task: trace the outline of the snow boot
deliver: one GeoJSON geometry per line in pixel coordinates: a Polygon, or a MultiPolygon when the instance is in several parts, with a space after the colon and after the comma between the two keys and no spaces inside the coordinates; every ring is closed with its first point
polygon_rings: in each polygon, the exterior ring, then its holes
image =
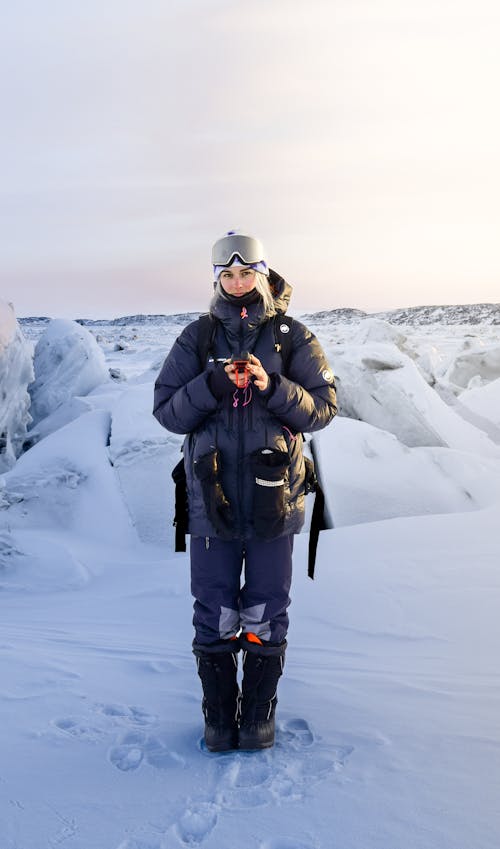
{"type": "Polygon", "coordinates": [[[286,646],[286,640],[281,645],[261,644],[246,641],[244,647],[242,692],[240,708],[239,748],[248,750],[263,749],[273,747],[275,735],[275,712],[277,701],[277,685],[283,671],[286,646]]]}
{"type": "Polygon", "coordinates": [[[211,752],[227,751],[238,748],[238,731],[237,720],[239,689],[237,682],[237,649],[222,651],[206,651],[207,647],[195,646],[193,650],[197,660],[198,673],[201,680],[203,691],[202,709],[205,719],[205,746],[211,752]]]}

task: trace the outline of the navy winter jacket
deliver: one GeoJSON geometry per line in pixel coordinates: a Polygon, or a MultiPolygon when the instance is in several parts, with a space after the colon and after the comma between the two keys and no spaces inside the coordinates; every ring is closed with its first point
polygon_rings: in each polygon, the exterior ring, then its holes
{"type": "MultiPolygon", "coordinates": [[[[265,317],[262,301],[248,304],[242,315],[239,305],[221,296],[211,306],[211,314],[216,320],[216,332],[212,348],[214,359],[227,358],[246,350],[256,355],[271,378],[271,390],[263,394],[253,385],[250,402],[243,406],[248,397],[242,389],[219,400],[210,391],[209,374],[215,366],[212,358],[206,363],[200,361],[198,346],[198,321],[191,322],[177,339],[166,359],[155,384],[154,415],[167,430],[186,435],[183,448],[189,503],[189,533],[198,536],[246,539],[253,536],[278,536],[299,532],[304,522],[305,468],[302,450],[303,433],[320,430],[332,420],[337,411],[334,378],[318,340],[303,324],[296,320],[291,324],[292,344],[284,375],[281,354],[275,350],[274,319],[265,317]],[[229,503],[224,530],[215,526],[204,485],[198,478],[196,470],[215,449],[218,453],[219,479],[223,500],[229,503]],[[271,457],[284,461],[283,467],[268,476],[255,466],[255,458],[271,457]],[[277,510],[282,512],[281,520],[270,526],[269,532],[263,534],[256,516],[276,515],[277,510]]],[[[277,312],[285,313],[292,288],[273,271],[271,276],[277,312]]],[[[221,490],[214,490],[214,499],[221,496],[221,490]]]]}

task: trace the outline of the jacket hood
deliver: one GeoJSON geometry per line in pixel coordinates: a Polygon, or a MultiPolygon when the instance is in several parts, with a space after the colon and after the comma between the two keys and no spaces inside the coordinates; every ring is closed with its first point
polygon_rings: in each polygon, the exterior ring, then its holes
{"type": "Polygon", "coordinates": [[[284,278],[271,268],[269,271],[269,284],[274,298],[276,310],[281,313],[286,313],[288,308],[292,292],[292,286],[286,282],[284,278]]]}

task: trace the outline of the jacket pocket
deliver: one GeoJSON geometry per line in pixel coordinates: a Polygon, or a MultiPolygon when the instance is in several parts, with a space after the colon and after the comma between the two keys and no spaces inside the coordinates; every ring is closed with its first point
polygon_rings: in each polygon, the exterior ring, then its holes
{"type": "Polygon", "coordinates": [[[254,477],[253,519],[254,529],[257,536],[267,539],[271,539],[280,535],[284,528],[286,512],[285,497],[285,489],[289,473],[290,459],[288,452],[267,448],[263,448],[253,452],[251,456],[252,469],[254,477]]]}
{"type": "Polygon", "coordinates": [[[233,537],[234,519],[230,504],[223,491],[221,480],[220,458],[219,451],[215,448],[194,460],[193,464],[194,474],[200,483],[206,515],[218,535],[225,539],[233,537]]]}

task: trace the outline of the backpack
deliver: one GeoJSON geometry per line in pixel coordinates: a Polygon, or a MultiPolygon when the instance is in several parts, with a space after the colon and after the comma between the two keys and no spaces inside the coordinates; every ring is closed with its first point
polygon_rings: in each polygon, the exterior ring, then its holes
{"type": "MultiPolygon", "coordinates": [[[[315,472],[314,461],[304,456],[306,470],[305,493],[316,493],[311,521],[308,556],[308,576],[313,580],[314,574],[319,531],[328,527],[326,522],[324,494],[315,472]]],[[[171,474],[175,484],[175,515],[173,523],[175,527],[175,552],[186,552],[185,538],[188,531],[188,508],[184,459],[180,460],[171,474]]],[[[281,354],[284,373],[286,371],[292,349],[292,336],[293,318],[278,312],[274,317],[274,349],[281,354]]],[[[212,351],[218,322],[207,312],[198,318],[198,329],[197,344],[200,361],[203,367],[212,351]]]]}

